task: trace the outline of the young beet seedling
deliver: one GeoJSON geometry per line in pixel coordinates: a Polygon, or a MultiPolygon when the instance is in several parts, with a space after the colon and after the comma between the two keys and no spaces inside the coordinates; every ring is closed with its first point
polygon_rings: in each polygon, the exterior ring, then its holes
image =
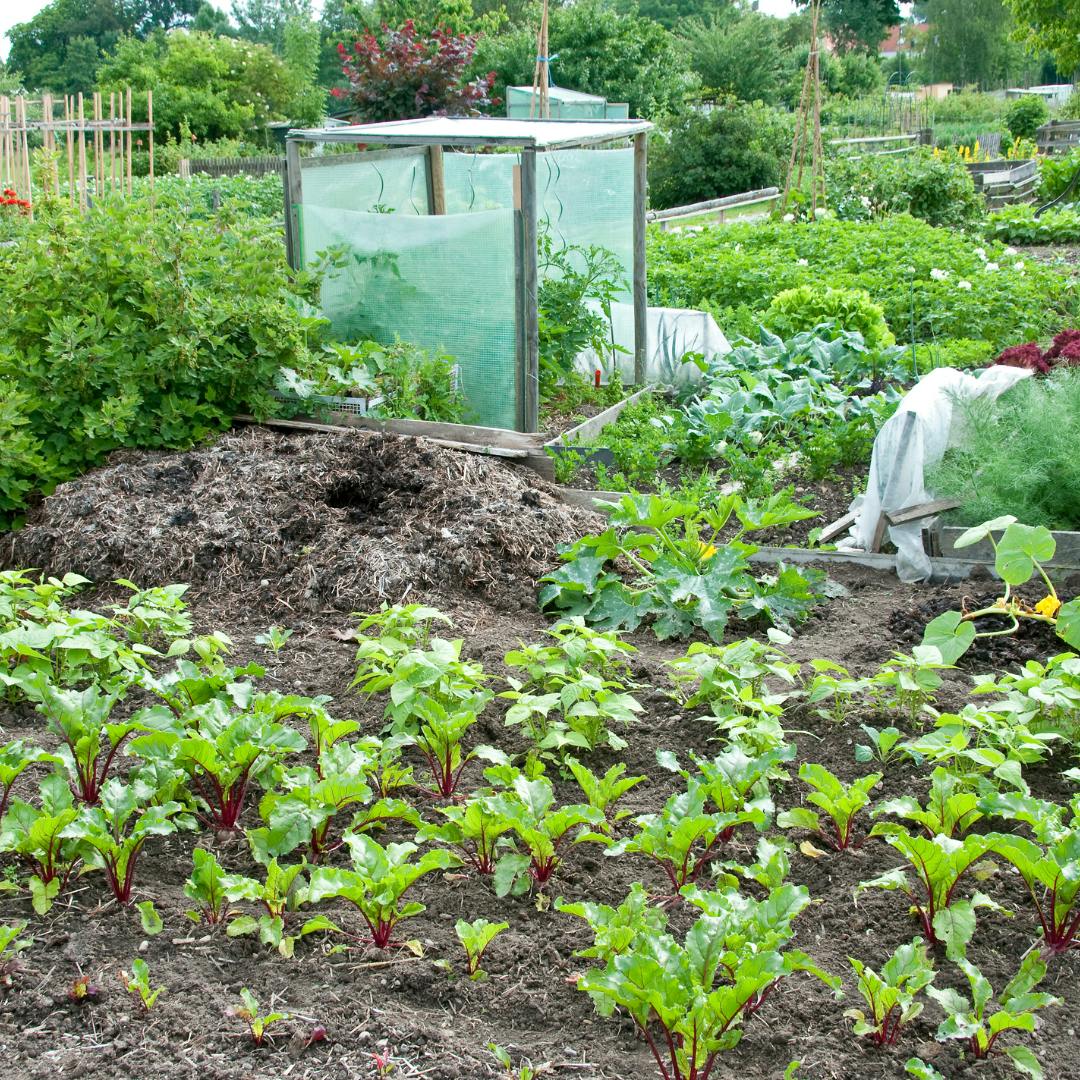
{"type": "Polygon", "coordinates": [[[923,1012],[923,1004],[916,996],[932,982],[935,974],[922,938],[915,938],[912,942],[900,946],[882,968],[880,975],[856,958],[848,959],[858,978],[858,989],[866,1004],[868,1012],[857,1009],[845,1010],[845,1016],[854,1020],[854,1034],[867,1037],[880,1046],[894,1046],[902,1029],[923,1012]]]}
{"type": "Polygon", "coordinates": [[[145,1012],[149,1012],[154,1006],[159,996],[166,991],[164,987],[151,988],[149,977],[149,969],[146,961],[140,958],[136,958],[132,962],[131,972],[121,971],[118,974],[122,984],[129,993],[139,998],[145,1012]]]}
{"type": "Polygon", "coordinates": [[[817,834],[821,840],[839,852],[853,846],[855,817],[870,801],[870,792],[882,779],[882,773],[869,774],[846,786],[822,765],[805,763],[799,769],[799,778],[815,789],[807,797],[807,801],[819,807],[827,817],[800,806],[777,815],[777,824],[782,828],[803,828],[817,834]]]}
{"type": "Polygon", "coordinates": [[[292,629],[288,629],[274,625],[254,638],[255,643],[267,647],[276,655],[281,651],[294,632],[292,629]]]}
{"type": "Polygon", "coordinates": [[[30,948],[35,940],[31,937],[22,938],[18,936],[25,930],[28,923],[24,921],[8,925],[0,925],[0,986],[11,987],[13,974],[19,969],[17,954],[30,948]]]}
{"type": "Polygon", "coordinates": [[[227,1011],[227,1015],[243,1020],[247,1025],[251,1040],[256,1047],[261,1047],[274,1038],[267,1031],[272,1025],[289,1019],[289,1013],[273,1012],[263,1015],[259,1013],[260,1006],[259,1001],[249,989],[244,988],[239,992],[243,1005],[230,1007],[227,1011]]]}
{"type": "Polygon", "coordinates": [[[480,967],[483,953],[498,934],[509,927],[507,922],[496,923],[480,918],[470,923],[464,920],[458,920],[455,927],[456,933],[466,953],[467,961],[467,973],[472,980],[476,981],[486,978],[486,973],[480,967]]]}

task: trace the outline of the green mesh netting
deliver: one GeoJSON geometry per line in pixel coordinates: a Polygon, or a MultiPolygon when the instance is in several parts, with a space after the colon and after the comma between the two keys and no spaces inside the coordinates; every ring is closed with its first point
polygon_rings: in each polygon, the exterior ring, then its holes
{"type": "Polygon", "coordinates": [[[324,279],[321,304],[335,334],[346,341],[368,338],[389,343],[398,339],[450,354],[457,361],[461,386],[469,407],[471,423],[512,429],[518,427],[516,306],[514,256],[515,213],[509,209],[439,217],[349,211],[308,205],[306,189],[302,215],[302,247],[305,263],[332,244],[347,248],[347,264],[324,279]]]}
{"type": "Polygon", "coordinates": [[[429,208],[426,152],[420,148],[415,154],[364,162],[351,157],[312,159],[302,163],[302,181],[303,201],[307,205],[346,210],[383,211],[412,214],[428,214],[429,208]]]}
{"type": "Polygon", "coordinates": [[[538,218],[550,229],[557,244],[587,247],[593,245],[607,248],[615,254],[623,268],[625,285],[623,298],[632,299],[633,237],[633,149],[621,148],[612,150],[572,149],[545,152],[537,155],[538,218]]]}
{"type": "Polygon", "coordinates": [[[447,214],[468,213],[498,208],[512,208],[514,200],[513,183],[514,167],[521,163],[518,153],[502,153],[484,154],[446,151],[443,156],[444,180],[447,214]]]}

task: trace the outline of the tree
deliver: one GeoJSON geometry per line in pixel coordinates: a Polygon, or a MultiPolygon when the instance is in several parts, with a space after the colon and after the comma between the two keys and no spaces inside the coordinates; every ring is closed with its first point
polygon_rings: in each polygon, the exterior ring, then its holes
{"type": "MultiPolygon", "coordinates": [[[[551,9],[549,32],[552,83],[572,89],[602,96],[613,102],[628,102],[632,115],[654,117],[681,110],[688,93],[697,87],[697,78],[689,71],[680,40],[656,22],[634,15],[620,14],[607,0],[576,0],[571,4],[551,9]]],[[[483,37],[478,44],[474,71],[497,71],[496,92],[502,98],[507,85],[532,85],[536,53],[536,25],[528,25],[494,37],[483,37]]]]}
{"type": "Polygon", "coordinates": [[[170,132],[177,136],[184,120],[198,140],[244,137],[272,120],[286,120],[298,90],[297,80],[269,47],[241,40],[188,31],[177,31],[145,41],[125,37],[99,71],[99,82],[104,91],[130,86],[137,91],[153,90],[155,130],[160,139],[170,132]]]}
{"type": "MultiPolygon", "coordinates": [[[[822,0],[822,11],[825,27],[839,52],[859,51],[877,54],[880,45],[891,27],[900,23],[901,17],[896,0],[822,0]]],[[[799,0],[805,6],[809,0],[799,0]]]]}
{"type": "Polygon", "coordinates": [[[656,21],[668,29],[673,29],[685,20],[707,21],[737,4],[731,0],[619,0],[619,10],[625,13],[634,14],[656,21]]]}
{"type": "Polygon", "coordinates": [[[312,0],[232,0],[231,8],[238,35],[247,40],[270,46],[280,56],[284,49],[285,27],[293,19],[312,20],[312,0]]]}
{"type": "Polygon", "coordinates": [[[112,49],[123,35],[145,37],[157,30],[185,25],[198,8],[200,0],[52,0],[29,21],[15,26],[8,32],[11,45],[9,64],[23,73],[26,85],[31,88],[68,92],[92,89],[98,64],[105,53],[112,49]]]}
{"type": "Polygon", "coordinates": [[[318,84],[320,49],[320,29],[318,24],[309,18],[293,17],[285,24],[283,36],[283,59],[295,85],[295,92],[289,110],[289,118],[299,125],[304,126],[315,125],[325,114],[327,93],[318,84]]]}
{"type": "Polygon", "coordinates": [[[218,9],[208,2],[204,0],[202,4],[197,11],[191,25],[192,30],[210,33],[220,36],[236,36],[238,32],[230,20],[228,14],[218,9]]]}
{"type": "Polygon", "coordinates": [[[1045,51],[1052,54],[1059,71],[1076,73],[1080,66],[1080,5],[1074,0],[1006,0],[1015,20],[1015,36],[1032,52],[1045,51]]]}
{"type": "Polygon", "coordinates": [[[1009,41],[1013,26],[1010,14],[1002,0],[926,0],[926,14],[931,27],[927,37],[924,65],[935,81],[949,81],[962,85],[975,84],[987,88],[1006,82],[1010,70],[1015,74],[1023,64],[1020,49],[1009,41]]]}
{"type": "Polygon", "coordinates": [[[459,115],[475,112],[491,104],[491,88],[494,82],[494,74],[468,80],[466,74],[476,48],[476,37],[440,29],[421,35],[410,20],[397,30],[383,27],[379,34],[368,32],[348,50],[343,44],[339,49],[349,88],[332,92],[346,102],[357,121],[376,122],[434,115],[459,115]]]}
{"type": "Polygon", "coordinates": [[[786,77],[794,66],[790,51],[781,46],[778,20],[755,11],[731,6],[705,20],[688,18],[679,28],[691,66],[700,78],[704,88],[732,95],[742,100],[775,102],[786,77]]]}

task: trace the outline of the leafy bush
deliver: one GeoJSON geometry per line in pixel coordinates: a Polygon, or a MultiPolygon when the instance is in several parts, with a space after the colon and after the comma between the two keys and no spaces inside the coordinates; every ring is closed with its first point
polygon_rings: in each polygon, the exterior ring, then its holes
{"type": "Polygon", "coordinates": [[[979,399],[959,405],[964,428],[963,443],[947,452],[942,462],[928,473],[928,485],[938,496],[963,500],[955,515],[962,524],[974,524],[1010,514],[1030,525],[1043,525],[1054,530],[1080,528],[1080,462],[1075,451],[1080,441],[1080,370],[1065,369],[1045,379],[1033,378],[1024,380],[992,403],[979,399]]]}
{"type": "Polygon", "coordinates": [[[678,118],[663,139],[657,138],[650,149],[649,182],[652,204],[656,207],[669,207],[780,184],[791,146],[792,132],[790,117],[758,102],[752,104],[729,98],[721,101],[709,113],[689,112],[678,118]]]}
{"type": "MultiPolygon", "coordinates": [[[[985,234],[989,238],[1010,244],[1023,245],[1080,243],[1080,203],[1051,209],[1036,218],[1034,206],[1026,205],[1009,206],[988,217],[985,234]]],[[[1080,170],[1080,156],[1075,166],[1080,170]]]]}
{"type": "Polygon", "coordinates": [[[466,74],[476,48],[477,37],[436,28],[425,34],[419,33],[411,19],[398,28],[384,26],[379,33],[368,32],[349,49],[342,43],[337,46],[349,87],[346,91],[336,87],[331,94],[345,101],[357,121],[376,122],[444,114],[465,115],[498,103],[491,93],[495,78],[494,71],[466,82],[466,74]]]}
{"type": "Polygon", "coordinates": [[[729,325],[739,309],[762,313],[780,291],[826,280],[835,288],[863,288],[882,307],[890,329],[902,340],[930,341],[953,337],[987,340],[996,349],[1055,329],[1077,306],[1076,283],[1052,269],[1018,261],[997,243],[974,248],[967,238],[949,230],[935,228],[903,214],[870,223],[828,220],[792,225],[780,223],[711,227],[697,233],[652,231],[649,240],[649,303],[711,310],[722,326],[729,325]]]}
{"type": "Polygon", "coordinates": [[[1005,124],[1013,138],[1023,138],[1034,140],[1038,128],[1049,120],[1049,108],[1042,98],[1033,94],[1026,94],[1011,103],[1005,113],[1005,124]]]}
{"type": "Polygon", "coordinates": [[[227,425],[238,411],[266,414],[272,405],[268,392],[277,368],[306,350],[279,238],[257,222],[230,218],[202,223],[161,207],[153,214],[138,204],[101,205],[85,217],[62,211],[37,217],[17,247],[0,249],[0,301],[7,314],[0,328],[0,420],[5,451],[0,466],[0,520],[10,520],[31,490],[43,491],[99,462],[116,447],[184,447],[227,425]]]}
{"type": "Polygon", "coordinates": [[[983,202],[976,190],[969,170],[954,156],[944,156],[925,147],[911,154],[892,156],[872,156],[840,158],[832,163],[827,171],[828,196],[839,217],[846,220],[865,220],[885,214],[908,213],[932,225],[962,227],[977,221],[983,213],[983,202]]]}
{"type": "MultiPolygon", "coordinates": [[[[1062,194],[1070,181],[1080,168],[1080,148],[1074,148],[1066,154],[1044,156],[1039,160],[1040,183],[1039,198],[1049,201],[1056,198],[1062,194]]],[[[1075,97],[1080,102],[1080,93],[1075,97]]],[[[1076,197],[1080,200],[1080,194],[1076,197]]]]}
{"type": "Polygon", "coordinates": [[[836,330],[860,333],[867,348],[876,351],[894,344],[896,339],[889,330],[881,307],[873,302],[864,289],[835,289],[824,286],[803,285],[780,293],[774,298],[764,316],[765,325],[785,339],[801,332],[809,331],[825,323],[831,323],[836,330]]]}

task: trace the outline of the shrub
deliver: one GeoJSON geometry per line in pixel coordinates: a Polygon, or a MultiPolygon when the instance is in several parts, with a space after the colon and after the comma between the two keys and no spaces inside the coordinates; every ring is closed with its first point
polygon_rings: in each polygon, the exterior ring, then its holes
{"type": "Polygon", "coordinates": [[[932,225],[958,227],[969,225],[982,216],[984,206],[968,170],[959,159],[939,155],[927,147],[909,155],[842,158],[832,163],[827,171],[828,197],[839,218],[850,220],[865,220],[884,214],[907,213],[932,225]]]}
{"type": "Polygon", "coordinates": [[[797,224],[769,223],[712,227],[698,233],[652,230],[649,240],[649,303],[675,307],[708,308],[726,328],[739,306],[762,313],[780,291],[826,280],[832,288],[864,288],[884,312],[887,323],[900,340],[931,341],[956,337],[987,340],[994,350],[1050,332],[1076,311],[1076,285],[1070,278],[1050,268],[1019,259],[991,241],[976,247],[967,236],[931,226],[903,214],[868,223],[829,220],[797,224]]]}
{"type": "Polygon", "coordinates": [[[1009,514],[1031,525],[1042,525],[1052,529],[1074,529],[1080,526],[1080,460],[1075,451],[1080,442],[1080,369],[1066,367],[1045,378],[1027,378],[992,402],[978,399],[959,405],[964,433],[962,445],[948,451],[940,464],[928,472],[928,486],[937,496],[963,500],[955,518],[963,524],[974,524],[1009,514]]]}
{"type": "Polygon", "coordinates": [[[0,521],[10,520],[30,489],[43,491],[100,461],[117,446],[182,448],[229,424],[237,411],[265,414],[272,404],[268,392],[277,369],[306,351],[302,322],[296,312],[280,238],[264,224],[234,218],[197,221],[161,207],[153,214],[139,203],[100,204],[86,216],[61,211],[37,216],[16,247],[0,248],[0,304],[6,313],[0,329],[0,422],[5,427],[0,479],[0,521]],[[6,452],[13,433],[18,455],[6,452]]]}
{"type": "Polygon", "coordinates": [[[1024,138],[1034,141],[1038,128],[1049,120],[1049,109],[1046,103],[1041,97],[1031,94],[1026,94],[1016,100],[1006,109],[1005,124],[1013,138],[1024,138]]]}
{"type": "Polygon", "coordinates": [[[814,329],[824,323],[832,323],[836,331],[859,331],[869,351],[876,351],[894,344],[895,338],[889,329],[881,307],[873,302],[869,294],[863,289],[835,289],[824,286],[805,285],[779,293],[773,300],[764,316],[764,325],[786,339],[797,333],[814,329]]]}
{"type": "MultiPolygon", "coordinates": [[[[1009,206],[988,217],[985,232],[987,237],[1006,243],[1019,245],[1080,243],[1080,204],[1051,209],[1036,218],[1034,208],[1029,205],[1009,206]]],[[[1075,165],[1080,169],[1080,158],[1075,165]]]]}
{"type": "Polygon", "coordinates": [[[792,132],[790,118],[759,102],[750,104],[727,97],[707,114],[692,112],[679,118],[663,139],[657,139],[650,153],[649,181],[652,205],[656,207],[669,207],[781,184],[791,146],[792,132]]]}
{"type": "MultiPolygon", "coordinates": [[[[1068,184],[1080,168],[1080,148],[1074,148],[1066,154],[1041,157],[1039,162],[1040,180],[1040,198],[1047,201],[1054,199],[1063,194],[1068,184]]],[[[1080,191],[1077,191],[1077,200],[1080,201],[1080,191]]],[[[1080,100],[1080,93],[1075,96],[1080,100]]]]}

